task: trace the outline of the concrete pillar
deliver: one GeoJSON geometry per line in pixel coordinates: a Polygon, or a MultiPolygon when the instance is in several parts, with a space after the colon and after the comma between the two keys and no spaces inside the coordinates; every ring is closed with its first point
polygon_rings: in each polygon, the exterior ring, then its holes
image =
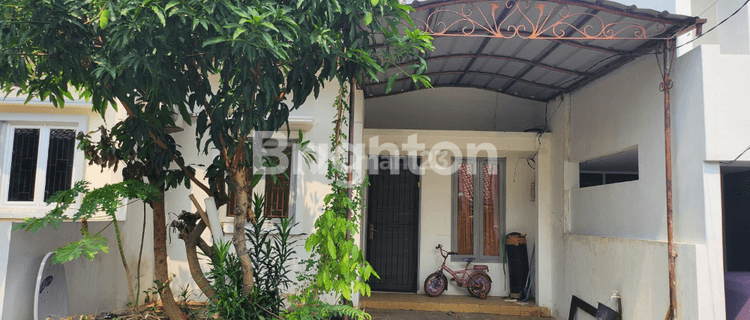
{"type": "Polygon", "coordinates": [[[538,155],[537,175],[536,179],[537,183],[536,197],[537,197],[538,220],[537,268],[535,280],[537,283],[537,290],[536,303],[540,306],[547,307],[552,309],[554,300],[553,275],[554,262],[553,251],[553,233],[552,200],[552,171],[551,140],[549,135],[545,135],[542,139],[542,143],[538,155]]]}
{"type": "Polygon", "coordinates": [[[703,163],[703,178],[706,237],[706,245],[704,250],[699,246],[696,251],[697,296],[699,319],[711,319],[722,320],[726,319],[724,281],[723,248],[723,220],[721,176],[719,163],[703,163]]]}
{"type": "Polygon", "coordinates": [[[0,318],[3,318],[3,309],[4,297],[6,285],[6,280],[8,268],[8,264],[10,244],[11,236],[12,222],[0,222],[0,318]]]}

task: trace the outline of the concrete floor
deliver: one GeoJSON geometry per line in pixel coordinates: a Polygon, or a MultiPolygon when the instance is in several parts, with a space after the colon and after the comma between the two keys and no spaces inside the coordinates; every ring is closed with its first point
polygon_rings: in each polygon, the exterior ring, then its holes
{"type": "Polygon", "coordinates": [[[371,309],[366,309],[366,312],[372,316],[372,320],[401,320],[405,319],[414,320],[550,320],[550,318],[531,317],[523,316],[508,316],[488,314],[464,313],[460,313],[433,311],[421,311],[399,310],[371,309]]]}

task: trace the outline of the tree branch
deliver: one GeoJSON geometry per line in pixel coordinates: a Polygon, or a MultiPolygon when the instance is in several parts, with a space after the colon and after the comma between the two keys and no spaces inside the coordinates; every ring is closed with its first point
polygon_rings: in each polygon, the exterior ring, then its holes
{"type": "MultiPolygon", "coordinates": [[[[191,181],[210,196],[214,196],[212,191],[207,186],[197,179],[193,172],[187,169],[184,164],[184,160],[180,158],[173,154],[173,159],[175,162],[191,181]]],[[[154,134],[150,126],[148,129],[149,136],[156,142],[158,146],[164,150],[168,150],[168,146],[160,139],[154,134]]],[[[129,118],[134,118],[136,117],[130,106],[120,97],[117,98],[121,103],[125,109],[127,113],[129,118]]]]}

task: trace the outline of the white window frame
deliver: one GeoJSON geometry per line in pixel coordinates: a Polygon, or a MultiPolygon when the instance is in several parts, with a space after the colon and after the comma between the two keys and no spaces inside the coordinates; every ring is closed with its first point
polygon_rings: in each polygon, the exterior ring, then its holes
{"type": "MultiPolygon", "coordinates": [[[[288,213],[287,217],[291,219],[292,230],[292,234],[300,234],[298,229],[299,215],[297,211],[297,198],[299,194],[298,187],[298,180],[302,178],[301,165],[301,160],[300,151],[298,147],[299,142],[297,138],[291,139],[287,139],[285,134],[275,132],[272,137],[273,139],[284,140],[292,146],[290,163],[291,169],[290,178],[288,213]]],[[[233,233],[234,227],[234,220],[233,216],[229,216],[226,210],[230,210],[225,204],[219,212],[220,221],[222,225],[222,229],[225,234],[233,233]]],[[[253,189],[252,198],[256,192],[265,196],[265,187],[267,179],[266,174],[264,174],[253,189]],[[257,191],[262,190],[262,192],[257,191]]],[[[266,223],[264,229],[274,232],[274,225],[280,221],[280,218],[269,218],[266,223]]],[[[218,150],[212,149],[210,154],[212,158],[218,155],[218,150]]]]}
{"type": "MultiPolygon", "coordinates": [[[[32,217],[42,217],[55,205],[47,205],[44,200],[44,195],[49,143],[49,133],[51,129],[71,129],[80,132],[86,132],[88,125],[88,117],[83,115],[38,114],[25,113],[0,113],[0,144],[1,148],[0,161],[2,172],[0,172],[0,218],[22,219],[32,217]],[[37,169],[33,201],[8,201],[10,171],[14,132],[15,128],[40,128],[40,139],[37,152],[37,169]]],[[[76,148],[74,152],[72,175],[72,182],[83,180],[84,176],[85,161],[83,151],[76,148]]]]}
{"type": "Polygon", "coordinates": [[[459,165],[465,161],[473,166],[474,170],[472,175],[475,194],[473,221],[473,255],[451,255],[451,261],[463,261],[464,258],[474,258],[476,262],[502,262],[503,243],[502,243],[506,230],[506,169],[506,159],[501,157],[495,158],[487,158],[467,157],[465,158],[453,158],[451,185],[451,237],[452,251],[456,251],[458,246],[457,242],[458,216],[458,173],[459,165]],[[477,190],[483,190],[484,186],[484,180],[481,174],[480,164],[493,164],[498,166],[498,193],[499,198],[497,212],[500,225],[498,244],[500,247],[500,256],[485,256],[483,250],[483,234],[484,220],[482,216],[475,213],[480,210],[483,203],[477,200],[477,190]]]}

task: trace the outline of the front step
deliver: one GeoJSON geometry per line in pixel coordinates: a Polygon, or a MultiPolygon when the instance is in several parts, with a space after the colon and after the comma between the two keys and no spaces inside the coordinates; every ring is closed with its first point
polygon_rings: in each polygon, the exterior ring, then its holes
{"type": "Polygon", "coordinates": [[[542,307],[536,306],[533,301],[525,302],[512,302],[500,297],[489,297],[484,300],[468,296],[460,296],[442,295],[438,297],[431,297],[421,294],[383,293],[372,293],[371,297],[364,297],[360,299],[360,305],[365,308],[380,309],[404,310],[434,311],[464,313],[480,313],[513,316],[523,316],[550,317],[549,309],[542,307]]]}

